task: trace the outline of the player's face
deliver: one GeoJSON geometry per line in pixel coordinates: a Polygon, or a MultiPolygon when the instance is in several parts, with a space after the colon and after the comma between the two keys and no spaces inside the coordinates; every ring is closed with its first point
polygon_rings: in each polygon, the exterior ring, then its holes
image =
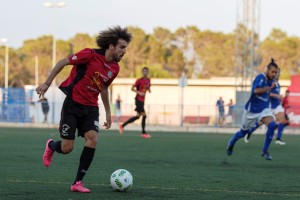
{"type": "Polygon", "coordinates": [[[277,75],[277,71],[278,69],[274,67],[271,67],[271,68],[267,70],[267,76],[269,80],[273,80],[276,76],[277,75]]]}
{"type": "Polygon", "coordinates": [[[285,96],[288,97],[289,96],[289,92],[287,91],[286,90],[285,96]]]}
{"type": "Polygon", "coordinates": [[[280,70],[278,68],[277,73],[275,77],[276,80],[278,81],[280,77],[280,70]]]}
{"type": "Polygon", "coordinates": [[[126,49],[128,45],[128,44],[125,40],[121,39],[119,39],[118,44],[112,48],[112,53],[113,59],[115,62],[119,62],[126,53],[126,49]]]}
{"type": "Polygon", "coordinates": [[[142,75],[145,77],[147,77],[148,74],[148,70],[147,69],[143,69],[142,71],[142,75]]]}

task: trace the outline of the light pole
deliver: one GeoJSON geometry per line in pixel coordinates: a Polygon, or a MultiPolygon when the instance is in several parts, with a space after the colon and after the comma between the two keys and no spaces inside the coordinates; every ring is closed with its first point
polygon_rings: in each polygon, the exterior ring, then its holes
{"type": "Polygon", "coordinates": [[[184,111],[183,113],[184,109],[184,89],[187,85],[187,81],[186,70],[184,69],[180,78],[179,77],[179,81],[178,85],[181,89],[181,93],[180,108],[180,126],[183,127],[184,119],[184,111]]]}
{"type": "MultiPolygon", "coordinates": [[[[52,69],[55,66],[56,62],[56,45],[55,28],[55,22],[56,20],[54,15],[53,20],[53,34],[52,38],[53,36],[52,51],[52,69]]],[[[58,8],[65,7],[67,5],[66,2],[62,1],[58,2],[45,2],[44,5],[45,7],[50,8],[58,8]]],[[[54,84],[55,85],[56,85],[56,81],[55,78],[53,82],[54,84]]]]}
{"type": "Polygon", "coordinates": [[[6,91],[8,88],[8,69],[9,55],[8,40],[9,39],[4,38],[0,38],[0,43],[6,44],[5,45],[5,83],[4,86],[6,91]]]}
{"type": "MultiPolygon", "coordinates": [[[[53,41],[52,46],[53,44],[52,53],[52,69],[55,65],[56,63],[56,45],[55,28],[55,21],[56,21],[55,17],[55,13],[54,12],[53,21],[53,41]]],[[[64,7],[66,6],[66,2],[62,1],[58,2],[45,2],[44,5],[45,7],[50,8],[59,8],[64,7]]],[[[56,90],[52,89],[52,99],[53,97],[52,105],[53,109],[52,116],[52,123],[54,123],[55,115],[55,91],[56,90]]],[[[54,79],[53,82],[54,85],[56,85],[56,79],[54,79]]]]}
{"type": "Polygon", "coordinates": [[[38,75],[39,68],[38,70],[39,65],[38,60],[39,62],[38,57],[39,56],[35,55],[35,86],[37,87],[39,83],[39,73],[38,75]]]}

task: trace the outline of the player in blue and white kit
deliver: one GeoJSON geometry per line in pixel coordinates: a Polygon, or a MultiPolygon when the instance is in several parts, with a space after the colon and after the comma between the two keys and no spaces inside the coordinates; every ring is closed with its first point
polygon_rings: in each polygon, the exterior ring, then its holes
{"type": "MultiPolygon", "coordinates": [[[[276,87],[271,90],[270,95],[270,106],[274,115],[275,115],[277,121],[279,122],[278,127],[278,131],[276,139],[275,144],[283,145],[287,144],[285,142],[281,140],[283,129],[288,125],[288,121],[285,116],[285,112],[281,102],[282,96],[281,98],[280,91],[281,87],[279,83],[278,83],[280,75],[280,69],[278,69],[278,71],[276,75],[275,80],[277,82],[276,87]]],[[[245,143],[248,143],[250,138],[250,137],[255,130],[262,124],[258,123],[257,123],[255,127],[251,128],[248,132],[247,136],[245,136],[245,143]]]]}
{"type": "Polygon", "coordinates": [[[248,133],[249,129],[255,126],[257,122],[261,122],[267,126],[268,128],[264,145],[261,155],[268,160],[272,160],[271,156],[268,152],[269,145],[271,144],[275,129],[277,128],[277,124],[276,124],[274,115],[269,107],[270,100],[269,96],[272,89],[275,88],[276,84],[273,80],[277,73],[278,67],[273,58],[268,65],[265,73],[262,73],[257,76],[253,82],[251,92],[250,98],[246,104],[242,119],[242,124],[241,128],[230,140],[227,149],[227,153],[229,156],[232,155],[234,146],[237,141],[242,138],[248,133]]]}

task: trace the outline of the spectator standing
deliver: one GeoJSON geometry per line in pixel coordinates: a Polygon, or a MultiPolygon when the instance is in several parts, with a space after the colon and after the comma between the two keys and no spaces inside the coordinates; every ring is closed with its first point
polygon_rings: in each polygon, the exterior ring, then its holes
{"type": "Polygon", "coordinates": [[[225,117],[224,101],[223,101],[222,97],[220,97],[216,104],[218,111],[219,115],[218,116],[218,125],[221,126],[223,125],[225,117]]]}
{"type": "Polygon", "coordinates": [[[49,112],[49,104],[47,98],[44,97],[37,102],[40,102],[41,103],[42,111],[44,115],[44,118],[43,123],[48,123],[47,117],[49,112]]]}
{"type": "Polygon", "coordinates": [[[119,119],[119,118],[122,114],[121,109],[121,103],[122,101],[120,95],[118,95],[118,96],[115,103],[115,113],[117,123],[119,119]]]}

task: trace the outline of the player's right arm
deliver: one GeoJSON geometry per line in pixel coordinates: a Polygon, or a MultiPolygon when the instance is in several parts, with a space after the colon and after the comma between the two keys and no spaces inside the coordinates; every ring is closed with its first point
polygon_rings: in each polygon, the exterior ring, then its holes
{"type": "Polygon", "coordinates": [[[70,64],[70,62],[68,58],[63,58],[65,59],[60,60],[55,66],[52,70],[46,81],[42,84],[36,88],[36,91],[40,98],[43,97],[46,92],[50,86],[55,77],[57,76],[64,67],[70,64]]]}
{"type": "Polygon", "coordinates": [[[73,65],[77,65],[84,64],[88,62],[92,56],[93,52],[93,50],[88,48],[86,48],[75,54],[71,55],[67,58],[65,58],[59,61],[52,70],[50,74],[44,84],[40,85],[36,90],[39,95],[40,98],[44,96],[44,95],[50,86],[55,77],[57,76],[64,67],[71,64],[73,65]]]}
{"type": "Polygon", "coordinates": [[[144,96],[146,94],[137,90],[138,80],[137,80],[135,84],[132,86],[131,90],[141,96],[144,96]]]}
{"type": "Polygon", "coordinates": [[[258,95],[261,94],[271,91],[272,89],[276,87],[276,82],[273,82],[271,86],[272,87],[264,87],[262,88],[258,87],[254,89],[254,94],[258,95]]]}

